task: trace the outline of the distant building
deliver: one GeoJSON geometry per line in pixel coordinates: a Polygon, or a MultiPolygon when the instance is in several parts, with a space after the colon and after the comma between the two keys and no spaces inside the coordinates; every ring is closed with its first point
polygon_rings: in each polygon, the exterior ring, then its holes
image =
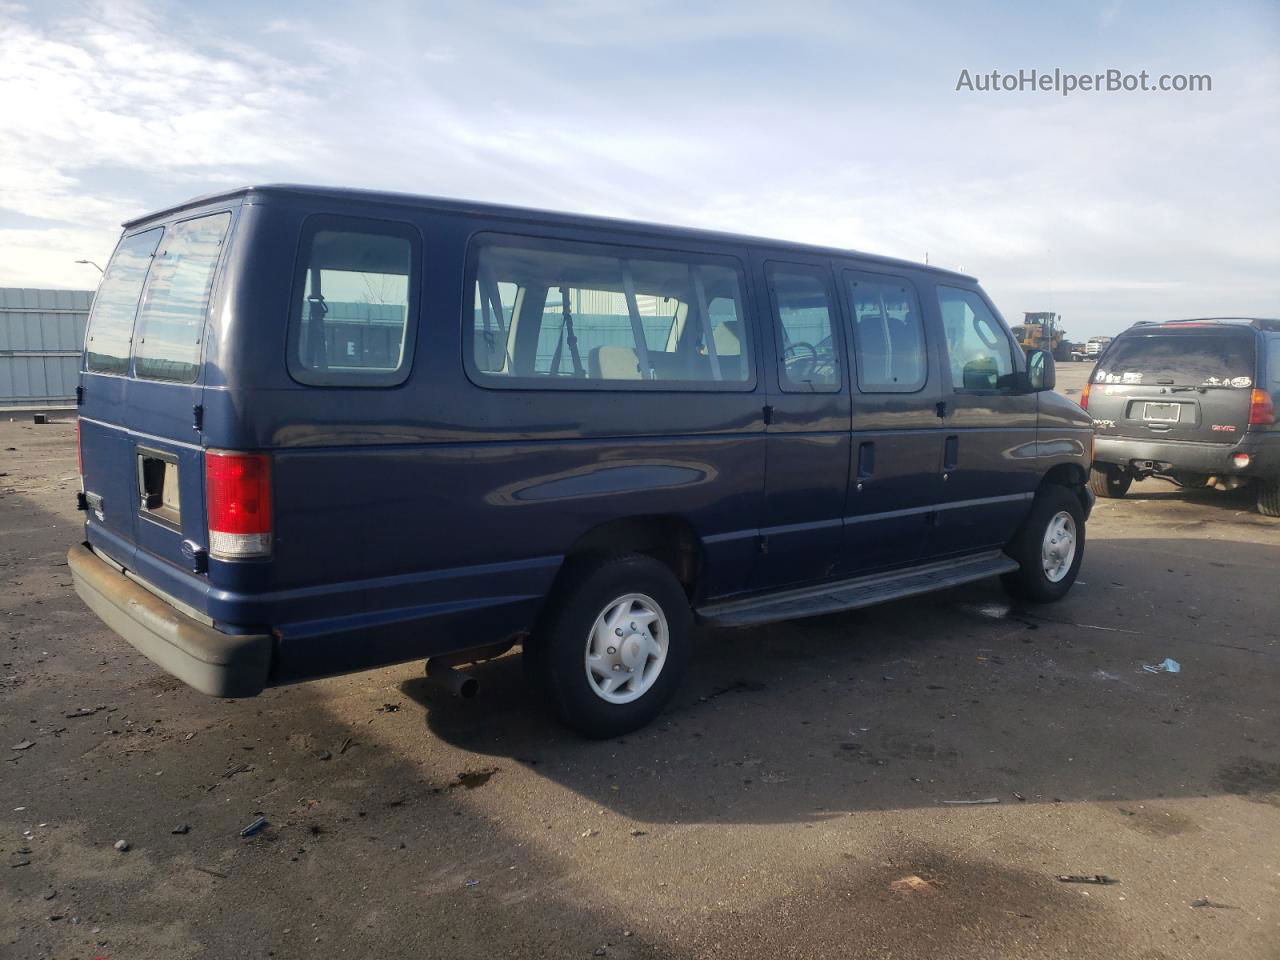
{"type": "Polygon", "coordinates": [[[94,291],[17,288],[0,288],[0,412],[6,408],[73,404],[86,323],[94,291]]]}

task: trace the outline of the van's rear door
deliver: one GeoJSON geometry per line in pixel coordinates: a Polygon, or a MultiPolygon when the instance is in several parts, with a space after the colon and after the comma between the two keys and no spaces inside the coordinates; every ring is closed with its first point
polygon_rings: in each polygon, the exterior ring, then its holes
{"type": "Polygon", "coordinates": [[[184,550],[184,541],[207,549],[204,498],[204,462],[199,422],[203,384],[202,356],[212,292],[232,220],[230,211],[196,215],[125,235],[107,268],[89,322],[82,379],[81,446],[88,513],[86,534],[93,545],[144,580],[199,610],[205,608],[203,584],[192,580],[191,549],[184,550]]]}
{"type": "Polygon", "coordinates": [[[1251,392],[1257,376],[1256,340],[1252,328],[1207,323],[1164,325],[1118,338],[1099,362],[1090,387],[1089,410],[1102,436],[1138,439],[1235,443],[1247,428],[1251,392]]]}

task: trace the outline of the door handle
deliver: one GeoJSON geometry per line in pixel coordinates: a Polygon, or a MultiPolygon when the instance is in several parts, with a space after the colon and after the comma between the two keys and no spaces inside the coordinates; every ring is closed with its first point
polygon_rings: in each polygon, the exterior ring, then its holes
{"type": "Polygon", "coordinates": [[[859,443],[856,479],[856,489],[861,491],[863,482],[871,479],[875,469],[875,445],[873,441],[859,443]]]}
{"type": "Polygon", "coordinates": [[[959,439],[957,434],[946,437],[944,449],[943,474],[945,480],[949,473],[958,467],[959,449],[959,439]]]}

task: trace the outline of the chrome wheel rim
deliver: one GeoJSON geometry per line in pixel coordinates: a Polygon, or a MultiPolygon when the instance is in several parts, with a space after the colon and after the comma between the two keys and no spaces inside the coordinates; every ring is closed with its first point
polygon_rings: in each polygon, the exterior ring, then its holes
{"type": "Polygon", "coordinates": [[[653,686],[665,663],[669,640],[667,621],[658,603],[646,595],[633,593],[619,597],[607,604],[595,621],[586,640],[585,659],[586,675],[592,691],[604,701],[614,704],[628,703],[642,696],[653,686]]]}
{"type": "Polygon", "coordinates": [[[1049,582],[1057,583],[1064,579],[1073,564],[1077,547],[1076,525],[1072,515],[1066,511],[1060,511],[1049,520],[1042,543],[1042,569],[1049,582]]]}

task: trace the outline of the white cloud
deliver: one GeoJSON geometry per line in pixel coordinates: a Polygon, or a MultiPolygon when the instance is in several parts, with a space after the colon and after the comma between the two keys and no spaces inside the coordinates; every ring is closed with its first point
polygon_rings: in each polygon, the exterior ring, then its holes
{"type": "Polygon", "coordinates": [[[303,110],[305,71],[274,60],[235,58],[204,50],[153,20],[144,7],[110,5],[98,16],[55,21],[50,27],[36,28],[16,8],[0,8],[0,210],[68,224],[67,229],[5,231],[6,243],[16,243],[0,262],[0,283],[34,283],[37,276],[56,286],[79,281],[66,276],[60,285],[48,258],[72,238],[87,243],[100,255],[104,245],[109,249],[121,220],[136,215],[157,201],[134,186],[86,188],[83,178],[101,166],[135,172],[154,188],[166,182],[242,179],[236,172],[291,161],[290,118],[303,110]]]}

